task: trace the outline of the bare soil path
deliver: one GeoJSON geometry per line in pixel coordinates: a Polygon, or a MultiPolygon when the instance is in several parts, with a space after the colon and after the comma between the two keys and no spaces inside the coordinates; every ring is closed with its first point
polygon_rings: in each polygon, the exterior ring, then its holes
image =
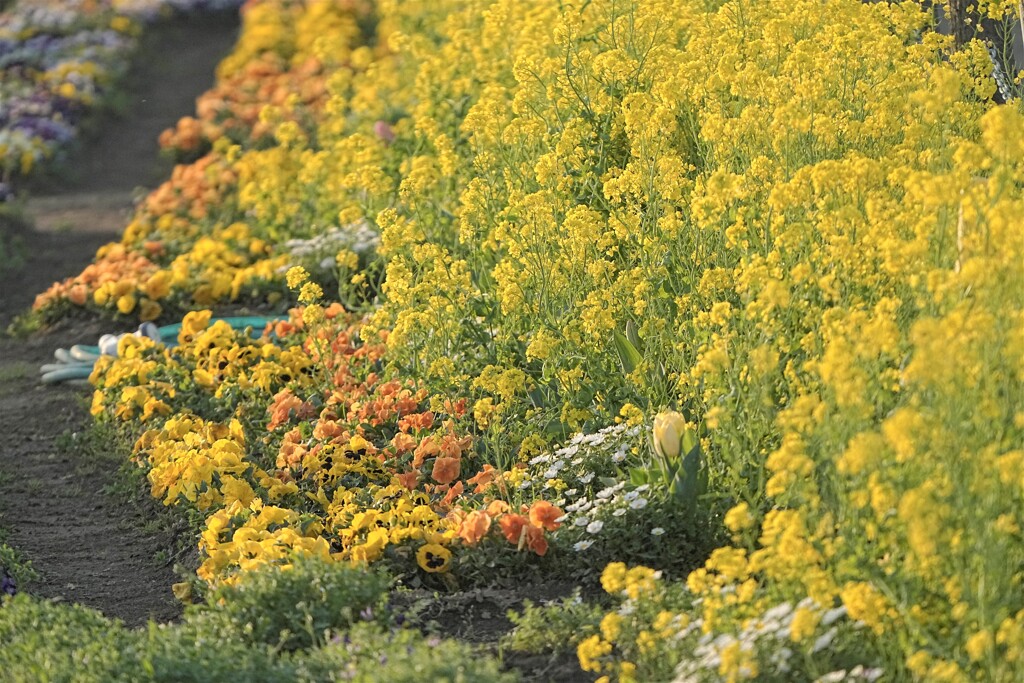
{"type": "Polygon", "coordinates": [[[238,20],[236,13],[226,12],[179,17],[165,22],[144,34],[134,65],[122,84],[119,111],[108,116],[94,132],[90,133],[64,166],[55,173],[35,179],[29,186],[28,214],[33,218],[37,229],[43,231],[68,230],[98,232],[116,232],[123,228],[135,196],[169,178],[173,163],[160,155],[157,138],[163,130],[175,124],[180,117],[194,113],[195,98],[213,84],[216,64],[228,53],[236,38],[238,20]]]}
{"type": "MultiPolygon", "coordinates": [[[[78,436],[88,424],[88,389],[39,385],[38,366],[51,360],[55,347],[94,342],[102,332],[117,331],[95,321],[74,318],[24,340],[0,336],[0,525],[8,531],[8,541],[31,562],[41,579],[26,589],[40,596],[82,603],[136,626],[151,617],[164,621],[181,613],[169,589],[175,578],[169,561],[160,557],[173,543],[166,533],[147,528],[145,506],[128,504],[108,491],[117,469],[112,460],[90,455],[78,447],[78,436]]],[[[151,29],[143,39],[142,51],[125,83],[126,103],[122,112],[101,122],[101,128],[72,155],[64,173],[35,181],[26,214],[37,225],[35,231],[0,219],[0,238],[21,244],[22,264],[0,272],[0,331],[31,304],[35,296],[55,280],[75,274],[88,263],[99,246],[117,237],[131,208],[133,195],[158,183],[169,174],[170,162],[158,163],[157,136],[167,126],[194,110],[194,98],[212,84],[215,65],[235,41],[237,18],[222,16],[176,19],[151,29]]]]}

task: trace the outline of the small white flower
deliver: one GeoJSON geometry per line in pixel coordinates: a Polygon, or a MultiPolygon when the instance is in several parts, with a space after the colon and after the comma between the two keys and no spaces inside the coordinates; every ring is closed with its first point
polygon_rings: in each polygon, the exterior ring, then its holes
{"type": "Polygon", "coordinates": [[[772,620],[778,620],[783,618],[792,612],[793,608],[787,601],[771,608],[764,613],[763,617],[765,621],[772,620]]]}
{"type": "Polygon", "coordinates": [[[636,499],[640,496],[640,493],[634,490],[629,492],[624,495],[624,499],[627,501],[632,501],[636,499]]]}
{"type": "Polygon", "coordinates": [[[846,615],[847,611],[846,606],[842,606],[826,611],[821,621],[821,625],[827,626],[831,625],[840,618],[846,615]]]}
{"type": "Polygon", "coordinates": [[[603,522],[599,520],[595,520],[589,524],[586,528],[587,532],[591,534],[597,534],[602,530],[603,526],[603,522]]]}
{"type": "Polygon", "coordinates": [[[576,510],[580,512],[585,512],[589,510],[593,507],[593,502],[584,499],[576,503],[576,510]]]}
{"type": "Polygon", "coordinates": [[[589,472],[579,478],[579,481],[584,484],[589,484],[593,480],[595,476],[595,472],[589,472]]]}
{"type": "Polygon", "coordinates": [[[586,526],[590,523],[589,518],[585,517],[579,517],[574,521],[574,525],[578,527],[582,527],[586,526]]]}
{"type": "Polygon", "coordinates": [[[650,484],[644,484],[640,486],[639,486],[634,489],[637,493],[642,493],[646,491],[650,488],[650,484]]]}
{"type": "Polygon", "coordinates": [[[597,498],[604,500],[610,499],[616,492],[616,491],[613,487],[609,487],[602,490],[596,494],[597,498]]]}
{"type": "Polygon", "coordinates": [[[638,498],[630,502],[629,505],[630,509],[638,510],[642,509],[647,506],[648,502],[646,498],[638,498]]]}
{"type": "Polygon", "coordinates": [[[665,529],[660,527],[653,528],[650,532],[652,536],[661,536],[665,534],[666,533],[665,529]]]}
{"type": "Polygon", "coordinates": [[[713,638],[712,645],[719,651],[721,651],[735,643],[739,640],[731,634],[724,633],[713,638]]]}
{"type": "Polygon", "coordinates": [[[834,671],[823,675],[816,680],[816,683],[837,683],[844,680],[846,677],[846,670],[840,670],[838,671],[834,671]]]}
{"type": "Polygon", "coordinates": [[[564,495],[567,496],[575,496],[578,492],[579,491],[575,488],[571,488],[564,491],[564,495]]]}
{"type": "Polygon", "coordinates": [[[583,551],[587,549],[593,545],[594,541],[590,540],[582,540],[573,545],[574,551],[578,552],[583,551]]]}
{"type": "Polygon", "coordinates": [[[812,652],[816,653],[829,647],[837,634],[837,628],[831,628],[826,632],[815,640],[812,648],[812,652]]]}
{"type": "Polygon", "coordinates": [[[620,517],[625,515],[626,513],[626,509],[624,508],[617,508],[612,514],[616,517],[620,517]]]}
{"type": "Polygon", "coordinates": [[[786,647],[782,647],[775,651],[772,656],[772,660],[777,663],[785,661],[791,658],[793,654],[792,650],[786,647]]]}
{"type": "Polygon", "coordinates": [[[569,515],[563,515],[555,519],[555,522],[560,524],[564,522],[568,519],[569,515]]]}
{"type": "Polygon", "coordinates": [[[529,462],[530,465],[536,465],[542,463],[546,463],[550,461],[550,457],[547,453],[533,457],[529,462]]]}

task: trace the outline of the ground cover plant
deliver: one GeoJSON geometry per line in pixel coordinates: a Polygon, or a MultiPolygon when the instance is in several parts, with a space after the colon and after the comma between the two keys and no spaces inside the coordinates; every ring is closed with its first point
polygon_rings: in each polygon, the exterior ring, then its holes
{"type": "MultiPolygon", "coordinates": [[[[176,346],[128,336],[93,372],[92,414],[129,438],[155,498],[202,518],[199,571],[176,589],[200,602],[221,594],[253,631],[298,638],[293,626],[271,624],[230,591],[297,566],[376,568],[405,586],[441,590],[558,578],[601,589],[603,596],[524,608],[506,647],[530,652],[572,648],[583,671],[603,680],[979,680],[1012,681],[1024,676],[1024,449],[1024,114],[1018,100],[993,105],[992,61],[980,40],[957,47],[918,3],[653,1],[446,0],[433,3],[263,1],[246,3],[242,36],[197,111],[161,139],[183,161],[169,181],[142,202],[120,241],[101,249],[93,266],[39,295],[34,315],[45,321],[79,307],[120,320],[183,320],[176,346]],[[242,333],[212,318],[210,306],[257,303],[281,319],[242,333]]],[[[1010,23],[1022,20],[1015,4],[990,2],[981,11],[1010,23]]],[[[320,666],[341,666],[327,645],[315,655],[320,666]]]]}

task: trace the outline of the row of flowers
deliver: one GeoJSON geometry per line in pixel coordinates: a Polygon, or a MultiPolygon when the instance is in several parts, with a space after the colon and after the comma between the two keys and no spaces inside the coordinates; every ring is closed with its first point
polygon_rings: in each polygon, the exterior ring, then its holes
{"type": "MultiPolygon", "coordinates": [[[[1024,670],[1023,506],[1024,277],[1018,216],[1024,214],[1024,117],[1018,104],[992,106],[991,63],[980,41],[960,49],[931,30],[931,14],[913,3],[593,1],[576,8],[545,0],[443,0],[432,4],[268,1],[248,5],[241,41],[196,115],[163,136],[188,162],[142,204],[120,243],[103,248],[94,265],[39,297],[38,315],[58,315],[72,305],[144,319],[240,299],[280,305],[296,292],[303,308],[255,340],[191,313],[180,346],[167,350],[132,341],[97,373],[96,415],[129,424],[156,496],[206,513],[201,577],[215,583],[295,553],[386,564],[412,581],[496,580],[502,568],[566,566],[601,580],[613,603],[547,644],[573,643],[584,670],[621,680],[1018,680],[1024,670]]],[[[576,604],[546,611],[550,630],[582,613],[576,604]]],[[[991,2],[983,11],[1015,21],[1007,3],[991,2]]]]}
{"type": "MultiPolygon", "coordinates": [[[[491,581],[494,577],[474,575],[474,567],[496,562],[519,566],[523,554],[545,557],[555,542],[566,565],[574,566],[585,550],[596,556],[591,565],[619,550],[607,531],[648,528],[645,546],[661,542],[665,561],[680,550],[678,533],[662,540],[667,530],[656,526],[665,497],[648,484],[631,484],[626,471],[644,461],[646,432],[624,424],[572,439],[563,447],[503,470],[483,461],[474,445],[474,425],[464,400],[433,395],[411,381],[385,380],[377,370],[387,361],[387,334],[364,340],[362,322],[335,304],[325,308],[312,302],[263,331],[237,332],[205,311],[186,315],[176,346],[168,349],[145,338],[123,337],[117,358],[105,357],[94,368],[94,417],[144,429],[135,444],[135,460],[147,470],[152,495],[168,505],[185,505],[206,515],[199,577],[208,583],[231,582],[241,572],[300,552],[358,564],[385,561],[396,574],[444,574],[464,574],[467,582],[491,581]]],[[[296,268],[291,274],[305,299],[315,295],[317,288],[296,268]]]]}
{"type": "Polygon", "coordinates": [[[143,22],[152,21],[168,10],[226,9],[240,4],[238,0],[47,0],[22,0],[0,14],[0,202],[13,196],[13,181],[16,176],[24,176],[55,156],[75,138],[82,119],[107,96],[127,67],[143,22]]]}

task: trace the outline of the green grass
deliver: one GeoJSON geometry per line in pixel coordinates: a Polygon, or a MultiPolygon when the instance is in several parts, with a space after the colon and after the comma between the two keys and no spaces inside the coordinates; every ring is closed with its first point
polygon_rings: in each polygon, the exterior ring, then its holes
{"type": "Polygon", "coordinates": [[[20,268],[24,265],[25,255],[25,248],[24,241],[19,233],[26,228],[26,223],[22,213],[21,207],[17,204],[12,205],[0,204],[0,274],[20,268]]]}

